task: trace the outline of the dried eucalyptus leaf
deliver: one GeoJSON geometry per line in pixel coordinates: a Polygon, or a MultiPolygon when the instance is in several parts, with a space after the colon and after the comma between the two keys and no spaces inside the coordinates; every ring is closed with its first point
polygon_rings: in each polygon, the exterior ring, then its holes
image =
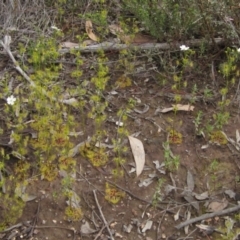
{"type": "Polygon", "coordinates": [[[136,175],[138,176],[142,173],[145,163],[145,153],[144,148],[142,142],[138,139],[131,136],[128,136],[128,137],[132,151],[136,165],[136,175]]]}
{"type": "Polygon", "coordinates": [[[15,194],[25,202],[31,201],[37,198],[37,196],[31,195],[27,195],[29,194],[25,193],[26,189],[26,185],[23,185],[21,182],[15,189],[15,194]]]}
{"type": "Polygon", "coordinates": [[[134,109],[134,111],[140,114],[144,114],[145,113],[149,110],[149,106],[146,104],[144,104],[144,109],[142,110],[134,109]]]}
{"type": "Polygon", "coordinates": [[[239,143],[240,141],[240,135],[238,130],[236,130],[236,143],[239,143]]]}
{"type": "Polygon", "coordinates": [[[174,220],[177,221],[179,218],[180,208],[178,211],[174,216],[174,220]]]}
{"type": "Polygon", "coordinates": [[[166,174],[166,171],[163,169],[162,169],[165,165],[165,163],[163,162],[160,164],[158,160],[152,162],[154,163],[156,168],[160,173],[165,174],[166,174]]]}
{"type": "Polygon", "coordinates": [[[133,227],[133,225],[129,224],[128,226],[124,225],[123,226],[123,231],[127,233],[130,233],[133,227]]]}
{"type": "Polygon", "coordinates": [[[186,195],[182,197],[189,203],[198,211],[199,211],[199,203],[189,194],[186,195]]]}
{"type": "MultiPolygon", "coordinates": [[[[191,212],[189,211],[187,211],[187,216],[186,220],[189,220],[191,216],[191,212]]],[[[188,234],[189,225],[188,225],[184,227],[185,234],[188,234]]]]}
{"type": "Polygon", "coordinates": [[[236,193],[229,189],[230,190],[225,190],[225,194],[229,196],[231,199],[235,199],[236,193]]]}
{"type": "Polygon", "coordinates": [[[196,199],[199,200],[204,200],[208,198],[209,196],[208,195],[208,191],[202,193],[200,194],[193,193],[195,194],[193,194],[196,199]]]}
{"type": "Polygon", "coordinates": [[[142,186],[146,187],[150,185],[153,181],[153,178],[146,178],[148,179],[140,180],[140,183],[137,185],[140,187],[144,187],[142,186]]]}
{"type": "Polygon", "coordinates": [[[148,220],[145,225],[142,229],[143,234],[145,231],[146,233],[146,231],[151,229],[153,222],[152,220],[148,220]]]}
{"type": "Polygon", "coordinates": [[[177,188],[173,186],[168,184],[168,185],[165,186],[165,192],[167,196],[172,190],[176,189],[177,188]]]}
{"type": "Polygon", "coordinates": [[[83,234],[87,235],[95,233],[97,230],[92,229],[87,221],[83,224],[82,225],[80,230],[81,232],[81,234],[83,234]]]}

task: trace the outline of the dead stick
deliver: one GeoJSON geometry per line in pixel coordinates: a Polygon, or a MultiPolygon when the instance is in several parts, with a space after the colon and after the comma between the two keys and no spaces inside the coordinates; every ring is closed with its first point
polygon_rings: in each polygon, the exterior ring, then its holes
{"type": "Polygon", "coordinates": [[[93,190],[93,192],[95,200],[96,203],[102,219],[104,223],[104,224],[106,227],[108,231],[111,238],[111,240],[114,240],[114,236],[113,238],[111,231],[105,218],[102,211],[97,198],[96,191],[97,190],[93,190]]]}
{"type": "Polygon", "coordinates": [[[240,205],[237,206],[220,211],[219,211],[212,213],[208,214],[204,214],[198,217],[194,218],[193,218],[182,223],[176,226],[175,227],[175,228],[180,229],[186,226],[196,222],[200,221],[217,216],[219,216],[227,214],[240,210],[240,205]]]}
{"type": "MultiPolygon", "coordinates": [[[[94,240],[97,240],[101,235],[103,231],[106,227],[105,225],[103,226],[102,227],[95,237],[94,240]]],[[[113,220],[110,220],[109,223],[110,224],[113,220]]]]}
{"type": "MultiPolygon", "coordinates": [[[[155,49],[164,50],[175,49],[179,50],[179,47],[183,44],[179,42],[179,43],[174,44],[164,43],[153,43],[135,44],[137,43],[129,44],[122,44],[110,42],[104,42],[97,44],[88,46],[82,45],[77,46],[73,48],[63,48],[58,51],[62,54],[64,54],[70,52],[73,50],[75,51],[86,52],[97,52],[100,50],[108,51],[109,50],[115,50],[117,51],[125,49],[144,50],[152,50],[150,49],[157,50],[155,49]]],[[[213,43],[211,41],[204,39],[198,39],[190,40],[183,43],[189,46],[192,47],[200,46],[203,42],[205,42],[211,45],[214,43],[215,44],[221,44],[225,41],[221,38],[215,38],[213,43]]]]}

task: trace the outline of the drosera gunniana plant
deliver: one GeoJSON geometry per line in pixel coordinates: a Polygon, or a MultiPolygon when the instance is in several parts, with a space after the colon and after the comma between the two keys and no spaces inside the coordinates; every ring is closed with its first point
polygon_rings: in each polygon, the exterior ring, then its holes
{"type": "Polygon", "coordinates": [[[108,106],[108,102],[104,99],[103,94],[108,82],[109,78],[108,74],[109,70],[105,63],[107,59],[103,51],[99,51],[99,54],[97,59],[96,70],[96,74],[91,78],[91,82],[94,87],[94,91],[91,95],[89,100],[91,107],[90,111],[88,113],[89,118],[93,119],[94,125],[94,134],[90,142],[80,147],[80,153],[89,160],[92,165],[96,167],[104,166],[108,161],[108,157],[106,153],[106,149],[100,146],[101,142],[106,135],[106,133],[103,129],[103,125],[106,120],[107,116],[105,112],[106,107],[108,106]]]}
{"type": "Polygon", "coordinates": [[[113,149],[114,155],[115,155],[113,159],[115,166],[115,167],[112,171],[113,176],[116,178],[121,177],[124,175],[123,166],[126,160],[124,156],[127,151],[128,151],[128,147],[124,146],[125,142],[125,141],[129,135],[129,133],[126,126],[127,125],[128,115],[132,110],[136,104],[136,101],[132,98],[130,98],[126,106],[119,109],[117,113],[118,121],[116,122],[117,128],[117,134],[115,139],[113,139],[113,143],[114,147],[113,149]]]}
{"type": "Polygon", "coordinates": [[[164,153],[164,162],[166,169],[167,169],[172,172],[177,171],[180,164],[180,157],[178,155],[174,155],[171,150],[170,147],[170,145],[168,141],[167,141],[163,143],[164,153]]]}
{"type": "Polygon", "coordinates": [[[158,179],[156,188],[152,198],[152,203],[153,207],[156,207],[158,203],[160,203],[163,199],[164,193],[162,191],[163,184],[165,183],[165,179],[161,178],[159,179],[158,179]]]}
{"type": "MultiPolygon", "coordinates": [[[[70,135],[74,130],[76,124],[71,110],[72,106],[65,104],[64,99],[63,82],[59,80],[59,75],[62,70],[61,64],[54,63],[59,57],[58,46],[55,36],[48,38],[40,37],[36,42],[32,43],[25,49],[23,45],[19,45],[19,52],[23,54],[27,53],[28,61],[17,63],[19,71],[23,69],[27,72],[30,67],[32,69],[30,75],[23,74],[19,79],[24,81],[26,77],[29,85],[22,85],[14,89],[14,93],[10,92],[8,88],[2,93],[3,97],[8,96],[4,108],[5,122],[7,129],[11,131],[9,145],[13,147],[12,155],[16,156],[17,160],[13,168],[14,173],[12,177],[8,177],[1,181],[7,181],[8,185],[2,199],[3,215],[8,212],[8,217],[1,216],[0,226],[3,227],[15,221],[20,216],[24,203],[16,193],[16,189],[20,189],[27,186],[31,171],[36,176],[40,175],[42,180],[53,181],[58,175],[58,170],[66,171],[69,176],[75,171],[76,160],[68,156],[69,151],[73,148],[70,135]],[[7,198],[12,197],[12,202],[15,201],[15,207],[8,206],[7,198]]],[[[2,159],[7,159],[1,160],[3,172],[4,170],[6,161],[12,161],[8,153],[3,152],[2,159]]],[[[81,109],[83,103],[74,101],[74,109],[81,109]]],[[[70,216],[69,208],[71,207],[74,213],[74,206],[68,206],[68,212],[70,216]]],[[[72,178],[72,184],[74,184],[74,178],[72,178]]],[[[9,52],[10,50],[9,45],[7,45],[9,52]]],[[[72,216],[76,221],[76,216],[72,216]]],[[[9,81],[6,77],[5,82],[9,81]]],[[[82,64],[80,61],[78,67],[82,64]]],[[[83,93],[79,90],[79,94],[83,93]]],[[[69,92],[71,95],[71,88],[69,92]]]]}

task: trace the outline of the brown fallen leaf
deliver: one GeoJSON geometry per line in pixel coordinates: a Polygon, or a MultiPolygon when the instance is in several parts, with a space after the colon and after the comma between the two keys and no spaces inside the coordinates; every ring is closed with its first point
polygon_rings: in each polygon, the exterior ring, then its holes
{"type": "Polygon", "coordinates": [[[98,37],[93,33],[93,29],[92,22],[89,20],[87,20],[85,24],[85,28],[86,32],[88,35],[88,37],[94,41],[98,41],[98,37]]]}
{"type": "Polygon", "coordinates": [[[215,212],[220,211],[224,209],[228,206],[228,202],[227,199],[224,198],[222,201],[215,201],[211,202],[208,206],[208,211],[211,212],[215,212]]]}
{"type": "Polygon", "coordinates": [[[143,34],[141,33],[137,33],[134,37],[132,41],[132,43],[142,44],[147,43],[155,43],[158,41],[152,37],[153,36],[143,34]]]}
{"type": "Polygon", "coordinates": [[[166,113],[170,111],[172,111],[176,109],[178,111],[192,111],[194,110],[194,106],[190,105],[191,104],[184,105],[180,104],[176,104],[169,108],[165,108],[160,111],[162,113],[166,113]]]}
{"type": "Polygon", "coordinates": [[[117,36],[121,41],[126,42],[132,42],[132,37],[128,35],[126,35],[120,26],[116,24],[111,24],[110,26],[109,24],[109,29],[111,33],[117,36]]]}
{"type": "Polygon", "coordinates": [[[158,41],[149,35],[147,35],[140,33],[136,33],[135,36],[131,36],[124,33],[124,32],[120,26],[116,24],[112,24],[108,26],[111,33],[117,36],[121,41],[129,43],[136,43],[140,44],[147,43],[155,43],[158,41]]]}

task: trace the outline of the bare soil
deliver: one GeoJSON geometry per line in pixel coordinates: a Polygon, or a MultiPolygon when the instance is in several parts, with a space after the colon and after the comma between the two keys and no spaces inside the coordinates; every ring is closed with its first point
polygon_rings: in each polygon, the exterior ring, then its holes
{"type": "MultiPolygon", "coordinates": [[[[77,171],[76,182],[73,187],[74,191],[81,197],[81,206],[84,214],[83,219],[77,222],[71,222],[66,220],[64,213],[66,205],[66,200],[61,193],[61,175],[52,183],[35,177],[26,191],[32,195],[36,195],[37,199],[26,203],[22,216],[17,222],[23,226],[13,228],[21,233],[16,235],[16,239],[21,239],[20,235],[23,234],[25,239],[51,240],[68,239],[110,239],[108,231],[103,221],[92,190],[96,190],[96,195],[103,214],[115,239],[134,239],[155,240],[166,239],[170,240],[183,239],[221,239],[220,234],[216,232],[208,236],[193,224],[189,226],[188,234],[185,234],[183,229],[178,230],[174,227],[185,220],[187,211],[191,212],[191,219],[207,212],[204,204],[208,201],[216,199],[221,200],[227,198],[230,206],[237,204],[237,199],[231,199],[224,193],[228,188],[240,194],[240,185],[237,181],[240,169],[239,154],[230,144],[222,145],[210,144],[207,137],[197,136],[193,121],[201,109],[204,118],[203,125],[217,110],[218,95],[211,100],[200,98],[191,104],[195,107],[193,111],[185,111],[162,113],[155,110],[171,107],[174,102],[172,97],[171,82],[162,86],[155,71],[147,70],[141,73],[134,74],[132,78],[132,86],[121,89],[114,88],[114,83],[121,73],[110,71],[110,81],[107,89],[104,93],[105,99],[110,99],[109,104],[105,112],[108,120],[104,124],[109,142],[116,137],[116,123],[111,119],[118,120],[116,113],[120,107],[125,107],[129,98],[135,98],[138,102],[135,109],[143,111],[145,104],[149,106],[149,110],[142,114],[136,111],[131,112],[125,127],[129,130],[130,134],[138,133],[137,138],[143,142],[146,155],[145,168],[140,176],[136,179],[136,173],[130,171],[135,162],[130,148],[125,156],[126,162],[124,166],[124,177],[115,180],[110,172],[114,166],[111,159],[114,153],[109,149],[109,162],[105,167],[95,168],[85,159],[80,155],[76,155],[77,165],[77,171]],[[172,152],[180,157],[180,164],[178,170],[171,172],[164,168],[165,174],[159,172],[153,162],[158,160],[160,164],[164,162],[164,150],[162,145],[167,139],[168,130],[173,124],[176,130],[182,134],[183,140],[181,144],[170,144],[172,152]],[[194,192],[200,194],[207,191],[210,197],[201,201],[195,200],[199,202],[200,207],[198,211],[184,198],[184,190],[187,186],[187,176],[188,170],[192,173],[195,185],[194,192]],[[113,205],[107,202],[104,197],[104,186],[109,181],[127,193],[120,203],[113,205]],[[160,178],[165,180],[160,193],[161,199],[155,207],[151,205],[160,178]],[[151,185],[139,187],[139,183],[148,178],[150,174],[156,174],[151,185]],[[87,223],[95,230],[93,234],[84,234],[82,227],[87,223]],[[166,193],[165,188],[168,185],[176,185],[176,189],[166,193]],[[152,225],[149,230],[143,231],[145,224],[152,220],[152,225]],[[218,167],[212,170],[211,165],[214,160],[218,161],[218,167]],[[32,233],[30,237],[24,235],[24,229],[28,229],[32,233]],[[180,218],[174,221],[174,216],[179,211],[180,218]],[[111,94],[112,90],[116,90],[116,94],[111,94]],[[208,144],[207,148],[202,147],[208,144]]],[[[239,127],[238,103],[234,99],[236,90],[232,88],[232,102],[229,108],[231,116],[229,123],[224,127],[224,131],[227,136],[235,139],[236,131],[239,127]]],[[[80,112],[76,112],[76,128],[84,131],[84,135],[76,138],[76,144],[86,140],[88,136],[92,136],[94,127],[92,121],[83,116],[80,112]],[[83,130],[81,123],[83,118],[86,125],[83,130]]],[[[194,81],[199,87],[197,95],[201,97],[206,83],[217,92],[213,82],[209,79],[210,69],[201,74],[199,79],[194,81]]],[[[206,220],[202,223],[218,228],[223,226],[224,220],[222,216],[206,220]]],[[[188,100],[184,99],[187,94],[191,94],[191,85],[181,93],[182,99],[181,104],[189,104],[188,100]]],[[[73,67],[66,63],[65,68],[67,78],[73,67]]],[[[3,239],[10,239],[10,231],[1,235],[3,239]]],[[[73,84],[69,77],[66,86],[73,84]]],[[[90,73],[85,68],[85,75],[90,77],[90,73]]],[[[240,223],[238,221],[234,227],[240,227],[240,223]]],[[[189,73],[189,80],[194,77],[189,73]]],[[[113,56],[118,53],[107,53],[113,56]]],[[[86,113],[88,106],[86,102],[86,113]]]]}

